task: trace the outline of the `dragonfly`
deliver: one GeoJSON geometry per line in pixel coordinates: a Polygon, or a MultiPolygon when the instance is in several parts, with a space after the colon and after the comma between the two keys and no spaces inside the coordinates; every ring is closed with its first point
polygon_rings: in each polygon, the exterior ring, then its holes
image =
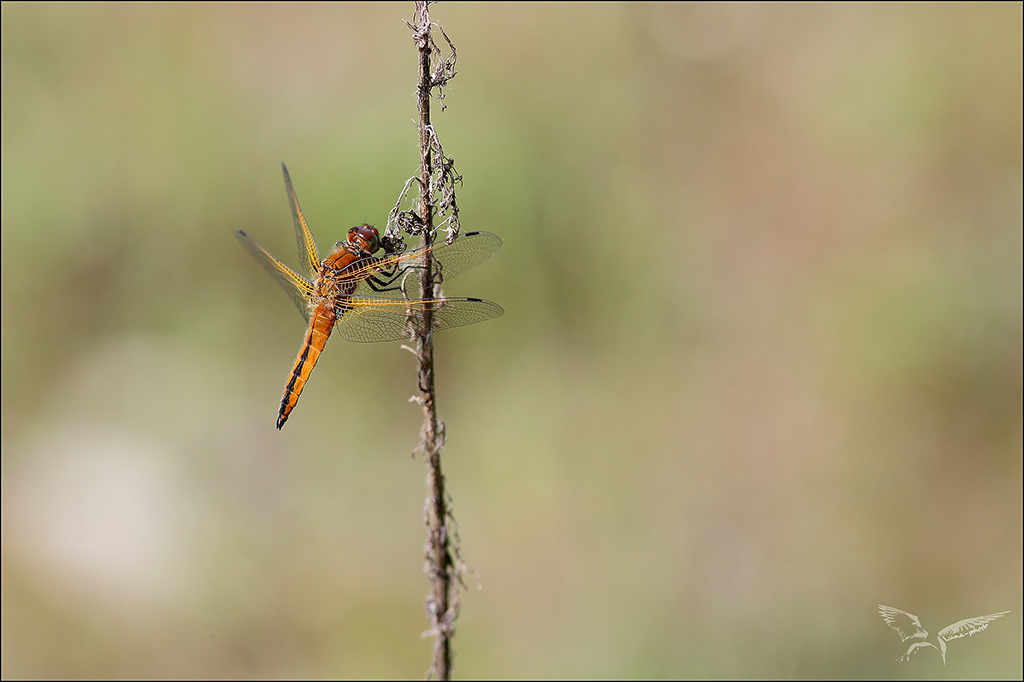
{"type": "Polygon", "coordinates": [[[430,262],[435,282],[449,279],[467,271],[491,257],[503,245],[499,236],[481,231],[464,233],[449,243],[441,242],[406,251],[376,255],[381,246],[380,235],[373,226],[366,224],[350,228],[346,241],[337,241],[327,258],[321,261],[318,248],[302,211],[286,166],[281,164],[294,224],[302,274],[288,267],[241,229],[234,232],[240,243],[289,295],[307,322],[306,333],[286,384],[277,419],[277,428],[281,429],[291,414],[329,338],[334,331],[347,340],[355,342],[382,342],[400,340],[493,319],[505,313],[500,305],[478,298],[418,298],[420,275],[430,262]]]}

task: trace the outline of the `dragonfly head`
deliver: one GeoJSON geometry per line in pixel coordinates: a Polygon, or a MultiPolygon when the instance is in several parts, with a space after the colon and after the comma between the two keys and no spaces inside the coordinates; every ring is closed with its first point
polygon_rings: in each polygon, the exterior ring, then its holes
{"type": "Polygon", "coordinates": [[[380,239],[378,231],[371,225],[366,224],[349,229],[347,237],[349,244],[371,255],[380,249],[380,239]]]}

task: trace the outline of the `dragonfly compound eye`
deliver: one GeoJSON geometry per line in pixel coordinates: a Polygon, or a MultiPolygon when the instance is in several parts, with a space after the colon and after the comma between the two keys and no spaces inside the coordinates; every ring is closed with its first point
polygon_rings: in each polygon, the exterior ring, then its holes
{"type": "Polygon", "coordinates": [[[348,238],[350,243],[357,245],[369,253],[374,253],[380,249],[380,239],[378,231],[371,225],[365,224],[361,226],[351,228],[348,233],[348,238]]]}

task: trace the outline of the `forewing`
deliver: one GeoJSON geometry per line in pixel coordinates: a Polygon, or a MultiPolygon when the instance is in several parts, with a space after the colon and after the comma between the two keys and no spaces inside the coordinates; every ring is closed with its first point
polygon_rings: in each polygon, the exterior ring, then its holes
{"type": "Polygon", "coordinates": [[[899,609],[878,604],[879,612],[884,621],[894,630],[898,633],[902,641],[921,635],[924,631],[917,617],[899,609]]]}
{"type": "Polygon", "coordinates": [[[354,293],[370,297],[403,297],[416,298],[420,297],[418,275],[425,266],[425,253],[431,253],[436,280],[446,281],[471,269],[484,262],[500,249],[503,241],[497,236],[487,232],[470,232],[463,234],[450,244],[442,242],[396,254],[370,259],[353,273],[353,278],[361,280],[354,293]]]}
{"type": "Polygon", "coordinates": [[[302,212],[286,166],[282,162],[282,168],[295,229],[301,267],[307,278],[311,280],[315,279],[319,271],[321,263],[317,246],[302,212]]]}
{"type": "Polygon", "coordinates": [[[239,241],[264,269],[272,275],[277,282],[289,295],[308,323],[310,316],[309,300],[313,292],[313,286],[310,281],[279,261],[263,247],[243,231],[237,230],[235,234],[239,241]]]}
{"type": "Polygon", "coordinates": [[[496,235],[486,232],[470,232],[461,235],[453,242],[449,244],[443,242],[415,250],[421,253],[430,251],[434,261],[438,264],[440,274],[446,281],[475,267],[488,259],[502,247],[502,240],[496,235]]]}
{"type": "Polygon", "coordinates": [[[994,614],[966,619],[953,624],[941,630],[937,635],[943,640],[948,641],[972,635],[982,631],[987,628],[989,623],[1010,612],[1008,611],[994,614]]]}
{"type": "Polygon", "coordinates": [[[341,315],[336,324],[337,331],[345,339],[355,342],[382,342],[410,338],[417,325],[422,325],[422,314],[425,309],[431,309],[430,333],[481,322],[498,317],[505,312],[500,306],[490,301],[473,298],[447,298],[433,301],[421,300],[410,301],[386,298],[354,298],[347,303],[350,307],[341,315]]]}

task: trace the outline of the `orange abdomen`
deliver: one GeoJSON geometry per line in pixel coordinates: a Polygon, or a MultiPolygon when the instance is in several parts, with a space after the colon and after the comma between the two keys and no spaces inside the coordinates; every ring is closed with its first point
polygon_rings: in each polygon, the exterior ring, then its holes
{"type": "Polygon", "coordinates": [[[316,364],[336,321],[336,316],[333,307],[326,305],[319,305],[313,312],[303,343],[292,369],[284,392],[276,427],[280,430],[295,406],[313,368],[316,364]]]}

